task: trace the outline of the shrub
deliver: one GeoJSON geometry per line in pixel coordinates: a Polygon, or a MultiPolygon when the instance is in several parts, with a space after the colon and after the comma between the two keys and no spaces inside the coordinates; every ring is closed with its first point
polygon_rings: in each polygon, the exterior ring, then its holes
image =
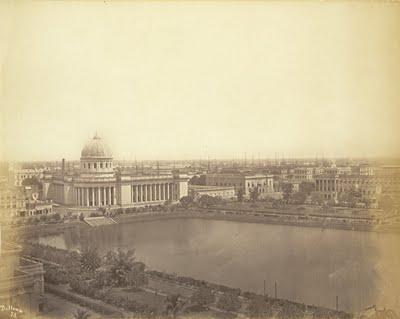
{"type": "Polygon", "coordinates": [[[240,309],[241,305],[237,295],[232,294],[228,293],[224,293],[219,299],[217,305],[218,308],[225,311],[236,311],[240,309]]]}
{"type": "Polygon", "coordinates": [[[204,306],[210,304],[214,302],[215,298],[210,288],[204,287],[202,287],[193,294],[191,298],[191,301],[196,304],[204,306]]]}

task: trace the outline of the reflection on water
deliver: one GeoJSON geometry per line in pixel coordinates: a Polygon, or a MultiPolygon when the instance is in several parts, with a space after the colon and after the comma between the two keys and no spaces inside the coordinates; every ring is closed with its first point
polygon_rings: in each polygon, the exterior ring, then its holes
{"type": "Polygon", "coordinates": [[[397,249],[400,236],[395,234],[383,234],[368,232],[360,232],[296,227],[194,219],[173,219],[116,225],[97,228],[89,228],[84,231],[68,231],[62,235],[43,237],[40,242],[62,248],[75,249],[89,243],[96,243],[100,250],[104,252],[113,248],[135,248],[137,257],[153,269],[192,277],[260,293],[263,293],[263,281],[266,280],[268,294],[273,295],[274,282],[277,281],[279,297],[306,303],[326,306],[331,308],[335,308],[335,296],[339,295],[339,305],[342,310],[357,311],[373,304],[399,309],[399,286],[398,274],[400,267],[400,255],[397,249]]]}

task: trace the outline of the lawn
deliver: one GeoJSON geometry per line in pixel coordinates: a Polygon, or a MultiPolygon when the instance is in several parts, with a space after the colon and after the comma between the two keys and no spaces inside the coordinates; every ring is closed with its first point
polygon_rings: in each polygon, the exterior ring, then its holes
{"type": "Polygon", "coordinates": [[[156,295],[152,293],[144,291],[138,289],[120,288],[112,288],[109,294],[116,296],[121,296],[135,301],[141,304],[146,304],[157,309],[159,311],[164,310],[165,301],[165,297],[158,294],[156,295]]]}

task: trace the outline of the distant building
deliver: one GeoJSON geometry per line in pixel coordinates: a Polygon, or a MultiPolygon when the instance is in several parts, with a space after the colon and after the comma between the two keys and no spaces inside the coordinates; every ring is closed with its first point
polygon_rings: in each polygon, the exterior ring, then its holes
{"type": "Polygon", "coordinates": [[[273,192],[273,176],[271,175],[245,174],[247,173],[219,173],[215,174],[206,174],[206,186],[229,186],[233,187],[235,191],[235,195],[237,195],[239,190],[242,190],[245,198],[249,198],[251,190],[257,187],[261,198],[267,196],[268,194],[273,192]]]}
{"type": "Polygon", "coordinates": [[[167,202],[176,202],[188,193],[188,176],[176,174],[152,175],[136,174],[132,172],[114,168],[113,156],[109,148],[100,137],[96,135],[82,149],[79,170],[65,171],[65,161],[63,161],[61,172],[57,175],[45,174],[43,181],[43,196],[47,199],[51,199],[56,203],[74,208],[96,209],[100,207],[127,207],[157,205],[167,202]]]}
{"type": "Polygon", "coordinates": [[[373,176],[374,174],[374,168],[366,164],[363,164],[359,166],[359,174],[362,175],[369,176],[373,176]]]}
{"type": "Polygon", "coordinates": [[[20,186],[18,187],[5,184],[0,186],[0,220],[6,220],[11,219],[15,217],[23,217],[40,215],[45,214],[49,214],[53,212],[53,206],[52,202],[48,201],[44,201],[39,199],[39,194],[37,190],[30,186],[20,186]]]}
{"type": "Polygon", "coordinates": [[[324,168],[324,172],[323,173],[327,175],[339,175],[352,174],[352,170],[351,167],[347,166],[338,166],[340,167],[332,166],[334,167],[330,167],[324,168]]]}
{"type": "Polygon", "coordinates": [[[299,168],[295,168],[294,171],[293,176],[293,180],[298,182],[309,181],[313,181],[314,175],[314,168],[312,167],[301,167],[299,168]]]}
{"type": "Polygon", "coordinates": [[[26,211],[26,201],[24,192],[23,187],[19,187],[11,186],[7,184],[2,184],[0,187],[0,220],[4,221],[20,215],[22,213],[26,211]]]}
{"type": "Polygon", "coordinates": [[[351,191],[358,191],[362,199],[376,200],[378,195],[381,194],[382,189],[380,184],[378,183],[376,179],[370,176],[358,175],[330,175],[327,174],[316,177],[316,192],[317,192],[323,195],[324,199],[331,200],[337,200],[339,195],[347,193],[351,191]]]}
{"type": "Polygon", "coordinates": [[[392,195],[399,200],[400,188],[400,166],[392,166],[382,166],[374,168],[374,175],[378,183],[382,185],[382,193],[392,195]]]}
{"type": "Polygon", "coordinates": [[[40,180],[41,179],[43,178],[44,170],[45,169],[29,168],[24,168],[20,169],[15,169],[11,171],[13,182],[15,186],[21,186],[23,181],[26,179],[30,179],[34,177],[40,180]]]}
{"type": "Polygon", "coordinates": [[[236,198],[235,193],[235,188],[232,186],[211,186],[193,185],[189,185],[189,196],[191,196],[195,201],[197,200],[202,196],[206,195],[214,197],[219,197],[223,199],[227,199],[228,200],[236,198]]]}

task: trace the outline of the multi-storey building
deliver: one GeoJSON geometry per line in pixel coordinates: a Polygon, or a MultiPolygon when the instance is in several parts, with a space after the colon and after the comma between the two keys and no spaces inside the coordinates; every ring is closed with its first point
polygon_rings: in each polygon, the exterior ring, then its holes
{"type": "Polygon", "coordinates": [[[376,179],[370,176],[360,175],[330,175],[327,174],[316,177],[316,192],[321,193],[325,199],[330,200],[337,200],[339,195],[347,193],[351,191],[358,191],[362,199],[376,200],[382,190],[381,186],[376,179]]]}
{"type": "Polygon", "coordinates": [[[40,180],[41,179],[43,178],[43,175],[45,171],[44,169],[32,168],[24,168],[22,169],[16,169],[12,170],[11,174],[12,176],[11,177],[15,186],[21,186],[23,181],[26,179],[30,179],[34,177],[40,180]]]}
{"type": "Polygon", "coordinates": [[[82,149],[79,169],[65,171],[65,163],[63,159],[61,173],[56,175],[45,174],[43,180],[43,195],[45,199],[50,199],[59,204],[79,208],[95,209],[99,207],[127,207],[157,205],[167,202],[175,202],[188,194],[188,176],[179,174],[149,175],[136,174],[130,171],[125,171],[114,167],[113,157],[110,149],[101,138],[96,135],[82,149]]]}
{"type": "Polygon", "coordinates": [[[312,167],[299,167],[294,169],[293,178],[293,180],[297,182],[308,181],[308,182],[313,181],[314,175],[314,168],[312,167]]]}
{"type": "Polygon", "coordinates": [[[0,243],[0,306],[3,307],[3,313],[8,312],[10,318],[21,318],[19,317],[33,318],[42,310],[45,303],[44,290],[44,272],[42,263],[32,260],[32,259],[20,256],[22,250],[20,246],[13,244],[12,243],[0,243]]]}
{"type": "Polygon", "coordinates": [[[271,175],[245,174],[247,173],[218,173],[214,174],[206,174],[206,185],[211,186],[230,186],[234,187],[235,195],[237,195],[239,190],[242,190],[244,197],[249,197],[251,192],[254,188],[258,188],[261,197],[267,196],[268,194],[273,192],[273,176],[271,175]]]}
{"type": "Polygon", "coordinates": [[[10,185],[4,183],[4,184],[0,185],[0,220],[6,220],[13,217],[18,216],[26,210],[26,201],[24,192],[22,187],[8,186],[10,185]]]}
{"type": "Polygon", "coordinates": [[[201,197],[201,196],[206,195],[214,197],[220,197],[220,198],[229,200],[235,198],[235,188],[232,186],[214,186],[194,185],[189,185],[189,194],[195,201],[201,197]]]}
{"type": "Polygon", "coordinates": [[[394,195],[394,198],[398,200],[400,192],[400,166],[382,166],[374,168],[374,175],[376,179],[382,186],[382,193],[390,195],[394,195]]]}

